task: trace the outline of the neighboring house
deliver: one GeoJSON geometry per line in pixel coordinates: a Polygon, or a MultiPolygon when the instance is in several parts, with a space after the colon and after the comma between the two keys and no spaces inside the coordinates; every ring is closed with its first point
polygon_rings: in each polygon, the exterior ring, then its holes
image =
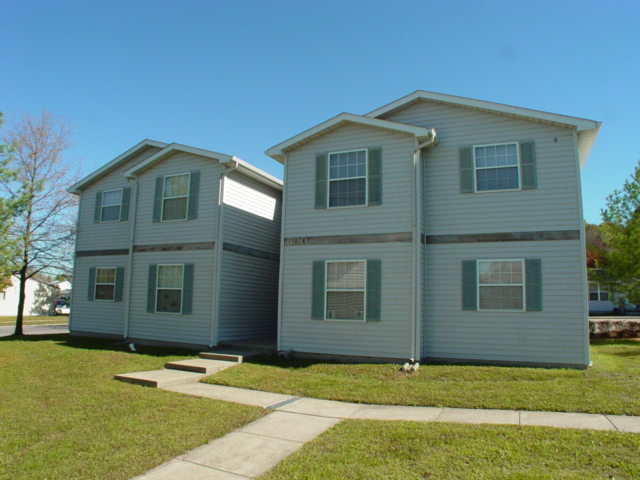
{"type": "Polygon", "coordinates": [[[145,140],[71,187],[70,191],[80,196],[70,329],[73,334],[102,335],[141,341],[155,341],[204,346],[210,346],[226,341],[275,333],[276,327],[281,198],[282,185],[279,180],[235,157],[188,146],[145,140]]]}
{"type": "Polygon", "coordinates": [[[403,360],[410,358],[443,361],[582,367],[589,365],[585,252],[580,172],[599,128],[599,122],[449,95],[418,91],[364,115],[340,114],[269,149],[266,153],[284,165],[283,251],[281,256],[278,349],[307,354],[403,360]]]}
{"type": "MultiPolygon", "coordinates": [[[[62,290],[71,286],[66,282],[57,284],[40,277],[32,277],[26,280],[25,291],[24,315],[28,316],[37,315],[49,315],[53,313],[53,306],[56,299],[62,290]]],[[[0,316],[16,317],[19,298],[19,280],[13,276],[11,279],[11,285],[0,292],[0,316]]]]}

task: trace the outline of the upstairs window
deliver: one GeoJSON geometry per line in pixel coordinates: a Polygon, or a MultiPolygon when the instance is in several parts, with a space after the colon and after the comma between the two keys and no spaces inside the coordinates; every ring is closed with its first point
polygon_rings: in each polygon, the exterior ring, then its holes
{"type": "Polygon", "coordinates": [[[518,155],[518,143],[503,144],[480,146],[473,147],[474,157],[475,179],[475,191],[516,190],[520,188],[519,160],[518,155]]]}
{"type": "Polygon", "coordinates": [[[329,153],[328,157],[329,181],[328,183],[329,197],[328,207],[337,207],[358,206],[367,204],[367,150],[363,150],[329,153]]]}
{"type": "Polygon", "coordinates": [[[185,220],[187,217],[189,197],[190,173],[165,176],[163,183],[162,208],[162,221],[185,220]]]}
{"type": "Polygon", "coordinates": [[[116,275],[116,268],[96,268],[95,279],[95,287],[94,300],[102,300],[113,301],[115,297],[116,275]]]}
{"type": "Polygon", "coordinates": [[[326,265],[326,319],[339,320],[365,320],[366,270],[366,261],[343,261],[339,262],[329,261],[326,265]]]}
{"type": "Polygon", "coordinates": [[[524,297],[524,260],[479,260],[477,265],[478,273],[478,302],[479,310],[510,310],[523,311],[525,306],[524,297]]]}
{"type": "Polygon", "coordinates": [[[100,221],[103,222],[119,221],[121,216],[122,197],[123,189],[116,189],[102,192],[101,204],[100,221]]]}

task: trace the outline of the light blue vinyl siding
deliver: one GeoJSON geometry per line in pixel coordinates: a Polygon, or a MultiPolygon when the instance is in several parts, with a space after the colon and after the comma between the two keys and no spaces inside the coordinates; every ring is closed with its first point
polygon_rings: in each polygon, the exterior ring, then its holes
{"type": "MultiPolygon", "coordinates": [[[[72,312],[70,322],[70,331],[102,333],[117,335],[123,335],[124,329],[124,318],[125,306],[124,302],[94,300],[89,302],[87,293],[89,288],[89,268],[104,267],[122,267],[126,269],[128,265],[128,256],[124,255],[104,256],[82,257],[77,258],[73,281],[73,291],[72,312]]],[[[124,289],[128,288],[125,282],[124,289]]]]}
{"type": "Polygon", "coordinates": [[[198,251],[144,252],[136,253],[134,257],[129,327],[129,337],[133,338],[202,345],[208,345],[210,341],[212,322],[212,312],[213,272],[215,258],[214,250],[200,250],[198,251]],[[192,312],[188,314],[155,313],[147,311],[147,303],[149,264],[189,264],[194,264],[192,312]]]}

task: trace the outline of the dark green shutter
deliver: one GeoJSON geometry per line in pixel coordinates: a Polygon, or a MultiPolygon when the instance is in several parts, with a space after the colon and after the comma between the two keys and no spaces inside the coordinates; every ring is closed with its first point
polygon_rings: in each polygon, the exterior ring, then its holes
{"type": "Polygon", "coordinates": [[[327,208],[327,183],[328,169],[327,165],[328,159],[328,154],[316,154],[316,171],[315,194],[315,208],[320,209],[327,208]]]}
{"type": "Polygon", "coordinates": [[[115,285],[114,300],[116,302],[121,302],[123,299],[124,274],[124,267],[116,267],[115,285]]]}
{"type": "Polygon", "coordinates": [[[368,148],[368,205],[377,205],[382,203],[382,159],[381,148],[368,148]]]}
{"type": "Polygon", "coordinates": [[[88,300],[91,301],[95,300],[95,288],[96,272],[96,268],[92,266],[89,270],[88,291],[88,300]]]}
{"type": "Polygon", "coordinates": [[[313,261],[312,284],[312,314],[311,312],[312,319],[325,320],[325,261],[313,261]]]}
{"type": "Polygon", "coordinates": [[[191,314],[192,312],[193,295],[194,279],[194,264],[185,264],[184,267],[183,280],[182,303],[182,314],[191,314]]]}
{"type": "Polygon", "coordinates": [[[101,215],[102,197],[102,193],[101,191],[96,193],[96,197],[94,215],[94,222],[98,224],[101,220],[101,215]]]}
{"type": "Polygon", "coordinates": [[[130,204],[130,196],[131,190],[128,186],[122,189],[122,196],[120,216],[120,221],[124,221],[128,220],[130,204]]]}
{"type": "Polygon", "coordinates": [[[147,312],[155,312],[156,306],[156,287],[157,265],[155,264],[149,265],[148,280],[147,303],[147,312]]]}
{"type": "Polygon", "coordinates": [[[526,301],[526,311],[542,311],[542,278],[541,259],[525,259],[526,301]]]}
{"type": "Polygon", "coordinates": [[[190,174],[189,199],[188,200],[188,210],[187,219],[196,219],[198,210],[199,185],[200,181],[200,171],[192,171],[190,174]]]}
{"type": "Polygon", "coordinates": [[[462,262],[462,310],[477,310],[477,262],[474,260],[466,260],[462,262]]]}
{"type": "Polygon", "coordinates": [[[521,187],[523,190],[530,189],[537,189],[536,161],[535,156],[535,143],[532,141],[520,141],[520,158],[521,180],[521,187]]]}
{"type": "Polygon", "coordinates": [[[476,190],[474,188],[475,182],[474,178],[475,172],[474,168],[473,151],[472,147],[463,147],[459,149],[459,164],[460,186],[460,193],[472,193],[476,190]]]}
{"type": "Polygon", "coordinates": [[[381,260],[367,260],[366,297],[366,322],[379,322],[381,319],[381,260]]]}
{"type": "Polygon", "coordinates": [[[154,199],[153,216],[153,222],[160,222],[161,218],[164,181],[164,177],[161,176],[156,178],[154,199]]]}

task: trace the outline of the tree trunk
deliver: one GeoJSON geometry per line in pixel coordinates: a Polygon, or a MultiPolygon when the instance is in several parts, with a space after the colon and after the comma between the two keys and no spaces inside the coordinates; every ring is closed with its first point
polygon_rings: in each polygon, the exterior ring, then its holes
{"type": "Polygon", "coordinates": [[[24,336],[23,321],[23,314],[25,301],[26,291],[26,266],[23,266],[19,272],[19,297],[14,336],[24,336]]]}

